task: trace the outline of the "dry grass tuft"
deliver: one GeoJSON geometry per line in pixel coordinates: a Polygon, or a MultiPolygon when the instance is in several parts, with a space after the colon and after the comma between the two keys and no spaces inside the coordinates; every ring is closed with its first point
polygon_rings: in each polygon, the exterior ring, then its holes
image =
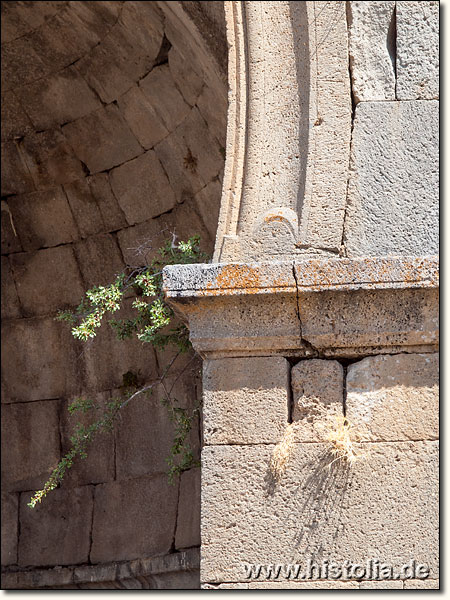
{"type": "Polygon", "coordinates": [[[326,440],[330,443],[331,447],[330,451],[334,458],[327,466],[329,469],[334,462],[338,461],[351,467],[357,462],[361,460],[367,456],[367,451],[363,450],[359,444],[362,440],[363,432],[352,423],[348,418],[343,415],[335,415],[334,418],[326,420],[323,426],[324,431],[326,435],[326,440]]]}
{"type": "Polygon", "coordinates": [[[270,463],[270,470],[274,478],[279,481],[285,472],[294,446],[294,441],[295,437],[294,433],[294,424],[289,424],[286,428],[281,441],[275,446],[270,463]]]}

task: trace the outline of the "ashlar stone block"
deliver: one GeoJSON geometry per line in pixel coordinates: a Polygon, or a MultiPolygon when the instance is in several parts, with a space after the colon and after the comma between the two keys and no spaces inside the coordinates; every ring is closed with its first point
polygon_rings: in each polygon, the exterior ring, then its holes
{"type": "Polygon", "coordinates": [[[396,3],[397,27],[397,99],[402,100],[425,99],[439,99],[439,1],[404,1],[396,3]]]}
{"type": "Polygon", "coordinates": [[[92,563],[126,560],[165,554],[169,552],[172,544],[176,520],[178,489],[178,485],[169,485],[166,473],[152,477],[144,477],[102,484],[96,487],[91,559],[92,563]],[[111,515],[114,515],[114,526],[111,526],[111,515]],[[135,533],[130,536],[130,530],[135,533]]]}
{"type": "Polygon", "coordinates": [[[438,161],[439,133],[438,129],[439,107],[437,101],[417,101],[398,102],[361,102],[356,108],[352,141],[352,153],[347,214],[344,241],[348,256],[412,256],[438,254],[439,233],[438,204],[438,161]]]}
{"type": "Polygon", "coordinates": [[[292,368],[293,409],[292,414],[293,426],[296,441],[306,442],[323,440],[326,435],[325,420],[343,414],[343,368],[339,362],[332,360],[311,359],[301,361],[292,368]]]}
{"type": "Polygon", "coordinates": [[[25,402],[3,406],[2,411],[2,480],[5,491],[19,491],[42,487],[60,458],[59,422],[58,417],[58,401],[50,400],[45,400],[38,402],[25,402]]]}
{"type": "Polygon", "coordinates": [[[342,564],[346,560],[361,564],[374,557],[397,568],[413,559],[430,567],[430,578],[436,578],[438,570],[438,442],[370,443],[370,454],[350,468],[338,461],[328,468],[332,459],[328,445],[323,443],[295,444],[286,472],[280,481],[273,481],[269,467],[274,445],[205,446],[202,455],[202,551],[201,580],[211,582],[248,581],[245,564],[306,564],[308,558],[317,562],[326,558],[342,564]]]}
{"type": "Polygon", "coordinates": [[[225,358],[205,361],[203,371],[203,405],[204,439],[205,444],[250,444],[278,442],[282,436],[288,421],[289,383],[289,363],[282,357],[253,357],[249,358],[225,358]]]}
{"type": "Polygon", "coordinates": [[[362,434],[376,440],[436,440],[439,435],[439,356],[436,352],[428,354],[411,354],[381,355],[366,358],[349,366],[347,378],[347,395],[346,404],[348,417],[355,425],[365,426],[362,434]]]}

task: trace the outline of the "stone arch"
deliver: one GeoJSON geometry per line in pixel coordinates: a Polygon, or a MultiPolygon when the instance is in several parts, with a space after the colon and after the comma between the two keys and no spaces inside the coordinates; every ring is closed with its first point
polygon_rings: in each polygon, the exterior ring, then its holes
{"type": "MultiPolygon", "coordinates": [[[[89,464],[78,466],[47,506],[41,506],[37,515],[24,506],[30,491],[42,485],[70,440],[66,404],[75,396],[88,391],[103,402],[122,385],[123,374],[131,370],[143,381],[155,378],[168,363],[168,356],[135,342],[117,343],[107,330],[99,336],[95,347],[77,348],[66,327],[52,319],[58,309],[76,305],[87,287],[107,283],[127,264],[143,264],[173,232],[180,240],[199,232],[204,250],[213,251],[220,201],[225,149],[227,97],[227,56],[223,2],[6,2],[2,4],[2,310],[5,346],[3,362],[4,442],[4,487],[11,524],[22,518],[20,542],[14,524],[8,539],[7,565],[43,567],[147,558],[199,545],[199,512],[198,473],[187,473],[173,489],[165,485],[166,457],[172,438],[171,426],[156,399],[130,410],[114,440],[101,442],[89,464]],[[47,524],[52,512],[71,538],[61,550],[60,537],[50,544],[47,535],[62,536],[62,530],[47,524]],[[116,518],[115,532],[102,520],[100,504],[116,518]],[[129,508],[120,503],[127,488],[129,508]]],[[[194,363],[178,381],[179,393],[187,406],[193,404],[199,391],[198,364],[194,363]]],[[[198,452],[198,433],[192,435],[198,452]]]]}

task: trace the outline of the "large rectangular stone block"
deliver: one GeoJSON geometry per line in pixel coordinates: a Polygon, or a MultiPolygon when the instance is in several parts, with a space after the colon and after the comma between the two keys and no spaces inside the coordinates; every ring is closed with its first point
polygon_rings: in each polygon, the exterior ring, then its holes
{"type": "Polygon", "coordinates": [[[3,566],[17,563],[17,549],[19,528],[18,527],[18,494],[12,494],[2,491],[1,496],[1,509],[2,513],[1,524],[1,562],[3,566]]]}
{"type": "Polygon", "coordinates": [[[145,149],[149,149],[166,137],[169,133],[163,122],[156,112],[150,100],[144,94],[140,86],[135,85],[125,94],[119,100],[119,107],[125,119],[138,140],[145,149]]]}
{"type": "Polygon", "coordinates": [[[2,385],[2,402],[19,402],[59,398],[70,392],[77,393],[84,386],[84,378],[80,356],[80,343],[73,339],[66,324],[56,322],[50,318],[34,318],[11,321],[3,324],[2,329],[3,342],[2,363],[3,380],[2,385]]]}
{"type": "Polygon", "coordinates": [[[204,442],[208,444],[242,444],[273,443],[280,440],[288,422],[289,384],[289,363],[282,357],[225,358],[205,361],[203,371],[203,420],[204,442]]]}
{"type": "Polygon", "coordinates": [[[86,178],[82,178],[64,186],[64,191],[67,197],[73,217],[75,219],[80,236],[83,238],[96,234],[104,230],[104,225],[101,213],[96,201],[95,197],[92,193],[90,187],[86,178]]]}
{"type": "Polygon", "coordinates": [[[200,546],[200,487],[201,481],[199,468],[194,468],[182,473],[180,479],[180,492],[178,506],[176,535],[175,538],[175,547],[178,549],[200,546]]]}
{"type": "Polygon", "coordinates": [[[128,225],[124,214],[120,206],[111,189],[108,173],[100,173],[90,176],[86,180],[89,185],[92,194],[95,199],[101,215],[104,226],[104,231],[116,231],[128,225]]]}
{"type": "Polygon", "coordinates": [[[117,106],[111,104],[64,126],[62,130],[80,160],[84,162],[92,174],[109,169],[134,158],[144,151],[124,119],[117,106]]]}
{"type": "Polygon", "coordinates": [[[75,120],[101,107],[100,101],[89,87],[83,78],[81,78],[74,67],[70,66],[56,74],[25,86],[17,88],[16,93],[22,104],[37,130],[43,130],[75,120]]]}
{"type": "Polygon", "coordinates": [[[143,477],[102,484],[96,487],[91,560],[94,563],[126,560],[161,555],[169,552],[174,538],[178,495],[178,482],[174,485],[169,485],[166,473],[152,477],[143,477]],[[111,515],[114,515],[114,523],[111,527],[111,515]]]}
{"type": "Polygon", "coordinates": [[[414,440],[437,439],[439,435],[439,356],[436,352],[428,354],[408,354],[384,355],[369,357],[349,366],[347,380],[346,413],[352,423],[363,428],[361,432],[366,439],[385,440],[414,440]]]}
{"type": "Polygon", "coordinates": [[[48,190],[58,185],[71,182],[84,176],[82,165],[79,159],[59,128],[55,128],[31,134],[25,137],[20,146],[22,156],[37,189],[48,190]]]}
{"type": "Polygon", "coordinates": [[[2,409],[2,455],[1,459],[2,483],[5,491],[20,491],[35,488],[41,488],[60,459],[59,421],[58,414],[59,403],[55,400],[46,400],[39,402],[24,402],[16,404],[4,405],[2,409]]]}
{"type": "MultiPolygon", "coordinates": [[[[85,286],[89,288],[93,286],[103,285],[107,285],[113,282],[116,278],[118,274],[122,273],[125,267],[120,249],[116,241],[115,236],[107,233],[93,236],[74,244],[74,249],[85,286]]],[[[84,288],[82,295],[86,292],[84,288]]]]}
{"type": "Polygon", "coordinates": [[[76,240],[79,234],[66,196],[62,188],[57,187],[53,189],[8,198],[8,203],[16,229],[24,250],[35,250],[45,247],[49,247],[71,242],[76,240]]]}
{"type": "MultiPolygon", "coordinates": [[[[74,487],[82,485],[102,483],[113,480],[115,476],[115,431],[110,432],[102,432],[96,435],[93,442],[87,449],[87,459],[77,457],[72,468],[67,471],[61,487],[74,487]]],[[[106,404],[111,401],[111,392],[105,392],[94,394],[83,394],[83,397],[91,399],[100,409],[93,408],[85,413],[77,411],[71,415],[68,410],[69,404],[76,399],[61,400],[60,415],[61,451],[64,455],[73,445],[70,439],[78,422],[86,426],[102,417],[106,408],[106,404]]]]}
{"type": "Polygon", "coordinates": [[[16,318],[21,316],[21,308],[9,261],[7,256],[1,256],[1,311],[2,319],[16,318]]]}
{"type": "Polygon", "coordinates": [[[326,435],[326,431],[323,427],[326,420],[343,414],[343,400],[344,396],[343,387],[343,367],[337,361],[312,359],[301,361],[292,368],[291,374],[293,397],[293,403],[292,418],[296,441],[300,442],[323,441],[326,435]]]}
{"type": "Polygon", "coordinates": [[[30,492],[22,493],[20,499],[20,515],[21,531],[19,543],[19,565],[23,567],[30,566],[41,566],[70,565],[82,563],[86,563],[89,559],[91,526],[93,505],[93,486],[84,486],[73,489],[57,489],[51,492],[43,502],[32,509],[27,506],[30,498],[30,492]]]}
{"type": "Polygon", "coordinates": [[[154,151],[150,150],[141,156],[113,170],[110,175],[112,189],[128,221],[131,225],[159,215],[172,209],[176,203],[175,196],[164,169],[154,151]],[[132,187],[129,182],[133,181],[132,187]]]}
{"type": "Polygon", "coordinates": [[[439,97],[439,1],[402,1],[396,3],[397,47],[397,98],[401,100],[422,99],[435,99],[439,97]]]}
{"type": "Polygon", "coordinates": [[[406,101],[402,102],[362,102],[356,108],[352,141],[352,155],[348,197],[348,205],[344,241],[348,256],[385,256],[389,255],[412,256],[437,254],[439,234],[438,205],[438,191],[439,105],[437,101],[406,101]]]}
{"type": "Polygon", "coordinates": [[[397,442],[370,444],[370,454],[350,468],[339,461],[328,467],[332,458],[327,443],[295,444],[284,476],[278,482],[273,479],[269,466],[274,447],[270,445],[240,446],[207,446],[202,451],[202,554],[201,579],[208,582],[247,581],[245,564],[305,564],[308,559],[318,562],[327,559],[343,564],[345,560],[364,565],[371,557],[398,567],[414,559],[429,566],[431,577],[436,577],[438,570],[438,442],[397,442]]]}
{"type": "Polygon", "coordinates": [[[162,121],[168,132],[173,131],[184,119],[190,111],[190,106],[185,102],[174,81],[168,64],[163,64],[152,69],[150,73],[139,82],[139,86],[154,108],[160,120],[162,121]]]}
{"type": "Polygon", "coordinates": [[[395,70],[395,13],[396,3],[391,0],[374,2],[354,1],[347,3],[348,8],[347,12],[349,31],[349,50],[352,81],[352,90],[356,102],[366,101],[395,100],[396,75],[395,70]]]}
{"type": "Polygon", "coordinates": [[[34,252],[13,254],[10,258],[16,287],[25,316],[47,315],[78,304],[84,292],[84,287],[72,246],[67,245],[53,248],[48,248],[34,252]]]}

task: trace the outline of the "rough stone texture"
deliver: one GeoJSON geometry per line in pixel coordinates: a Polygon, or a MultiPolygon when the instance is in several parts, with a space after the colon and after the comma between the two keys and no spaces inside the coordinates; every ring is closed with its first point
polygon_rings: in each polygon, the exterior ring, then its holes
{"type": "Polygon", "coordinates": [[[34,488],[41,489],[60,457],[60,448],[58,410],[58,402],[48,400],[39,402],[11,404],[2,407],[2,482],[4,491],[17,491],[34,488]]]}
{"type": "Polygon", "coordinates": [[[399,354],[369,357],[349,366],[347,378],[347,397],[346,401],[347,415],[356,426],[362,425],[365,429],[364,435],[377,440],[414,440],[437,439],[439,435],[439,354],[399,354]]]}
{"type": "Polygon", "coordinates": [[[153,107],[160,120],[165,126],[168,131],[173,131],[184,119],[188,114],[190,110],[189,106],[184,100],[174,83],[168,64],[155,67],[145,78],[140,81],[139,86],[153,107]]]}
{"type": "MultiPolygon", "coordinates": [[[[102,432],[97,435],[93,444],[89,447],[86,459],[77,458],[73,466],[66,474],[62,483],[62,488],[101,483],[113,480],[115,476],[115,432],[102,432]]],[[[80,412],[76,412],[71,416],[68,410],[68,406],[75,398],[61,401],[60,412],[61,450],[62,455],[69,451],[72,446],[70,439],[78,422],[87,426],[95,419],[99,418],[101,413],[93,409],[84,414],[80,412]]],[[[85,394],[104,411],[107,403],[111,400],[111,392],[85,394]]]]}
{"type": "Polygon", "coordinates": [[[7,196],[13,194],[22,194],[34,190],[35,186],[33,180],[19,151],[19,147],[16,141],[3,142],[1,146],[1,192],[2,196],[7,196]]]}
{"type": "Polygon", "coordinates": [[[350,65],[352,77],[352,91],[356,102],[367,101],[395,100],[396,75],[395,70],[395,35],[396,3],[392,1],[379,1],[375,2],[353,1],[347,3],[347,12],[349,24],[349,45],[350,65]]]}
{"type": "Polygon", "coordinates": [[[363,353],[363,348],[378,348],[378,353],[383,346],[388,352],[402,351],[395,349],[408,345],[420,350],[420,346],[431,345],[435,347],[438,342],[438,290],[425,290],[406,289],[404,290],[389,290],[350,292],[345,293],[325,292],[319,295],[313,293],[301,295],[299,307],[303,338],[312,344],[317,349],[322,349],[328,355],[342,351],[343,355],[354,356],[363,353]]]}
{"type": "Polygon", "coordinates": [[[79,270],[72,247],[68,246],[59,246],[59,247],[43,249],[36,252],[22,253],[15,254],[10,257],[16,288],[23,310],[24,316],[29,316],[50,314],[74,305],[78,304],[84,293],[84,289],[79,270]]]}
{"type": "Polygon", "coordinates": [[[110,184],[109,175],[106,173],[100,173],[87,178],[88,185],[100,211],[105,231],[118,230],[128,225],[125,216],[112,191],[110,184]]]}
{"type": "Polygon", "coordinates": [[[122,7],[119,23],[112,28],[110,35],[106,36],[98,46],[78,64],[79,70],[105,103],[109,103],[117,99],[152,68],[161,46],[163,35],[163,30],[158,7],[154,4],[140,5],[134,2],[127,2],[122,7]]]}
{"type": "Polygon", "coordinates": [[[26,136],[19,146],[23,160],[32,178],[37,189],[48,190],[58,185],[71,182],[83,176],[82,164],[74,154],[73,149],[59,129],[53,129],[34,133],[26,136]]]}
{"type": "MultiPolygon", "coordinates": [[[[196,28],[184,6],[170,6],[164,16],[158,3],[129,2],[105,2],[2,4],[2,83],[2,199],[2,279],[5,352],[2,356],[2,402],[8,404],[59,399],[63,450],[68,446],[67,403],[79,394],[106,397],[120,392],[124,374],[131,370],[142,383],[158,378],[173,356],[173,352],[155,352],[149,345],[117,341],[107,327],[89,344],[74,341],[68,325],[52,321],[55,310],[77,303],[88,286],[108,283],[124,267],[119,238],[128,257],[137,228],[145,239],[154,235],[157,247],[174,232],[178,241],[199,232],[204,250],[211,253],[221,191],[219,182],[224,160],[214,137],[224,137],[226,126],[226,69],[220,70],[208,46],[216,44],[218,28],[222,39],[225,27],[223,15],[213,23],[204,19],[196,28]],[[180,159],[169,151],[160,164],[154,153],[145,154],[178,127],[183,151],[180,159]],[[166,174],[170,172],[173,182],[191,176],[197,183],[176,207],[176,192],[166,174]],[[110,187],[114,167],[124,167],[119,189],[110,187]],[[203,89],[203,117],[194,106],[203,89]],[[204,105],[214,96],[214,111],[204,105]],[[198,160],[198,177],[190,172],[198,160]],[[133,160],[143,154],[142,162],[133,160]]],[[[119,478],[129,478],[129,470],[144,475],[152,474],[156,460],[159,473],[167,470],[166,457],[173,439],[173,429],[166,416],[151,428],[153,461],[148,461],[148,430],[155,415],[150,409],[145,423],[135,410],[131,431],[123,427],[119,444],[113,435],[99,442],[86,461],[79,461],[61,486],[69,491],[80,485],[108,482],[114,477],[114,462],[117,457],[119,478]],[[166,439],[165,448],[155,449],[158,439],[166,439]]],[[[159,573],[139,581],[134,574],[122,578],[126,589],[147,589],[198,585],[198,565],[188,574],[159,573]]],[[[177,360],[175,374],[187,368],[175,387],[184,404],[191,408],[199,398],[198,381],[187,356],[177,360]]],[[[56,573],[40,586],[48,589],[75,585],[56,573]]],[[[199,452],[199,421],[195,419],[190,439],[195,455],[199,452]]],[[[132,538],[140,520],[134,517],[124,526],[123,536],[132,538]]],[[[197,15],[216,12],[199,2],[191,11],[197,15]]],[[[199,513],[199,500],[191,506],[191,517],[199,513]]],[[[28,580],[27,589],[39,584],[38,576],[28,580]]],[[[170,515],[172,534],[174,543],[175,523],[170,515]]],[[[27,545],[27,533],[22,532],[21,543],[27,545]]],[[[80,585],[93,587],[93,581],[82,581],[80,585]]],[[[20,464],[20,455],[7,458],[20,464]]],[[[128,306],[118,317],[131,314],[128,306]]],[[[110,587],[115,574],[103,583],[110,587]]],[[[161,515],[160,528],[168,526],[161,515]]],[[[12,443],[11,452],[19,452],[12,443]]]]}
{"type": "Polygon", "coordinates": [[[293,367],[291,373],[293,400],[292,420],[294,424],[295,440],[300,442],[320,441],[324,439],[325,431],[320,429],[319,425],[323,423],[325,418],[343,414],[343,368],[337,361],[313,360],[302,361],[293,367]]]}
{"type": "Polygon", "coordinates": [[[353,133],[351,171],[344,242],[348,256],[379,256],[394,255],[413,256],[434,254],[438,252],[439,223],[438,218],[438,101],[407,101],[398,103],[360,103],[356,108],[353,133]]]}
{"type": "Polygon", "coordinates": [[[21,533],[19,543],[19,566],[31,566],[66,565],[84,563],[88,561],[90,545],[90,534],[93,505],[93,489],[91,485],[68,490],[56,489],[48,496],[43,504],[37,506],[32,510],[27,506],[31,493],[27,492],[22,493],[20,499],[20,511],[21,533]]]}
{"type": "Polygon", "coordinates": [[[112,189],[130,225],[144,221],[149,218],[157,216],[172,209],[176,204],[175,196],[163,167],[154,151],[150,150],[141,156],[111,171],[111,183],[112,189]],[[133,186],[130,186],[130,181],[133,181],[133,186]]]}
{"type": "Polygon", "coordinates": [[[203,373],[203,427],[205,444],[238,444],[275,443],[280,440],[288,421],[288,408],[289,364],[283,357],[256,357],[254,358],[227,358],[205,361],[203,373]]]}
{"type": "Polygon", "coordinates": [[[27,114],[31,119],[35,128],[39,130],[44,130],[80,118],[101,107],[99,99],[77,72],[75,67],[69,67],[52,76],[25,86],[18,88],[17,93],[18,98],[27,114]]]}
{"type": "Polygon", "coordinates": [[[194,468],[182,473],[180,479],[180,489],[178,507],[177,525],[175,539],[175,547],[178,549],[200,546],[200,513],[197,509],[200,504],[201,483],[200,472],[200,468],[194,468]]]}
{"type": "Polygon", "coordinates": [[[197,208],[202,220],[205,225],[212,240],[215,240],[219,213],[219,207],[214,200],[220,194],[222,187],[221,180],[217,179],[212,181],[198,192],[195,196],[196,204],[197,208]]]}
{"type": "Polygon", "coordinates": [[[223,158],[220,151],[218,142],[212,137],[205,122],[195,106],[180,126],[170,135],[155,147],[156,154],[165,167],[171,186],[175,193],[178,202],[182,202],[198,192],[208,183],[219,174],[223,166],[223,158]]]}
{"type": "Polygon", "coordinates": [[[435,589],[439,590],[440,588],[439,580],[435,579],[430,579],[420,580],[412,579],[410,580],[405,580],[404,585],[404,589],[435,589]]]}
{"type": "Polygon", "coordinates": [[[361,581],[359,584],[359,589],[403,589],[403,581],[361,581]]]}
{"type": "Polygon", "coordinates": [[[1,562],[3,566],[17,563],[17,547],[18,525],[18,495],[8,493],[2,490],[1,497],[1,509],[2,513],[1,526],[1,562]]]}
{"type": "Polygon", "coordinates": [[[119,100],[119,107],[125,119],[139,142],[145,149],[149,149],[166,137],[169,132],[161,120],[150,100],[144,94],[140,87],[134,86],[125,94],[119,100]]]}
{"type": "Polygon", "coordinates": [[[49,247],[71,242],[77,239],[78,233],[69,204],[62,188],[58,187],[51,190],[33,193],[9,198],[8,202],[16,229],[24,250],[35,250],[45,247],[49,247]],[[53,219],[48,219],[51,214],[53,219]]]}
{"type": "Polygon", "coordinates": [[[11,268],[8,257],[2,256],[1,259],[1,311],[2,319],[16,318],[21,316],[21,311],[19,299],[13,277],[11,268]]]}
{"type": "Polygon", "coordinates": [[[396,3],[397,28],[397,96],[398,100],[423,99],[434,99],[439,98],[439,2],[435,1],[419,2],[404,1],[396,3]]]}
{"type": "Polygon", "coordinates": [[[307,590],[310,589],[334,589],[338,590],[353,589],[358,589],[358,585],[357,582],[347,581],[313,581],[309,582],[293,581],[275,582],[270,581],[266,582],[250,582],[248,585],[248,589],[303,589],[307,590]]]}
{"type": "Polygon", "coordinates": [[[85,287],[82,292],[87,288],[100,285],[106,285],[115,280],[116,276],[124,270],[124,263],[120,249],[114,236],[110,234],[102,234],[90,237],[74,244],[74,250],[85,287]]]}
{"type": "Polygon", "coordinates": [[[204,84],[202,77],[197,74],[194,69],[191,61],[184,56],[178,48],[172,47],[168,55],[169,61],[169,66],[171,74],[175,83],[181,92],[185,101],[191,106],[195,104],[204,84]]]}
{"type": "Polygon", "coordinates": [[[437,576],[438,527],[437,522],[438,485],[438,442],[398,442],[371,444],[370,457],[358,463],[350,470],[337,462],[329,469],[325,467],[332,460],[324,444],[295,444],[289,465],[281,481],[277,484],[271,477],[269,463],[274,446],[205,446],[202,456],[202,581],[245,581],[244,564],[269,564],[304,563],[309,558],[316,561],[331,557],[338,563],[351,556],[352,563],[362,563],[374,556],[395,566],[409,562],[411,556],[430,567],[432,578],[437,576]]]}
{"type": "Polygon", "coordinates": [[[73,216],[76,223],[79,234],[83,238],[96,234],[104,230],[104,224],[101,212],[95,197],[92,193],[91,189],[86,178],[84,178],[64,186],[64,190],[73,216]]]}
{"type": "MultiPolygon", "coordinates": [[[[117,339],[116,335],[110,326],[106,325],[98,330],[98,333],[92,343],[83,345],[83,361],[86,371],[86,385],[88,390],[104,390],[118,388],[123,385],[123,375],[130,371],[137,374],[139,383],[155,380],[157,374],[157,368],[154,349],[150,344],[144,344],[136,338],[121,340],[117,339]]],[[[114,318],[119,319],[135,317],[137,311],[131,308],[129,302],[125,302],[125,307],[114,313],[114,318]]]]}
{"type": "Polygon", "coordinates": [[[166,459],[170,454],[170,450],[172,446],[174,437],[174,428],[169,419],[168,409],[160,402],[165,398],[161,386],[155,386],[150,395],[143,395],[132,402],[123,410],[121,420],[117,428],[116,466],[118,479],[123,479],[156,473],[167,473],[168,467],[166,459]],[[129,435],[132,430],[133,435],[129,435]]]}
{"type": "Polygon", "coordinates": [[[145,477],[102,484],[96,487],[91,560],[94,563],[104,562],[112,560],[126,560],[163,554],[169,552],[173,540],[177,508],[178,484],[170,486],[166,474],[150,477],[145,477]],[[114,515],[114,527],[111,527],[111,515],[114,515]],[[134,527],[138,521],[139,527],[134,527]]]}
{"type": "Polygon", "coordinates": [[[2,368],[3,372],[2,389],[2,402],[19,402],[58,398],[69,392],[76,393],[80,391],[83,377],[80,371],[79,358],[80,348],[75,342],[64,324],[55,322],[52,317],[44,318],[23,319],[16,321],[5,322],[2,326],[2,337],[4,344],[2,355],[2,368]]]}
{"type": "Polygon", "coordinates": [[[85,117],[66,125],[62,129],[64,134],[73,148],[76,154],[82,162],[86,164],[90,172],[94,173],[112,168],[141,154],[143,150],[125,121],[117,106],[111,104],[85,117]]]}

